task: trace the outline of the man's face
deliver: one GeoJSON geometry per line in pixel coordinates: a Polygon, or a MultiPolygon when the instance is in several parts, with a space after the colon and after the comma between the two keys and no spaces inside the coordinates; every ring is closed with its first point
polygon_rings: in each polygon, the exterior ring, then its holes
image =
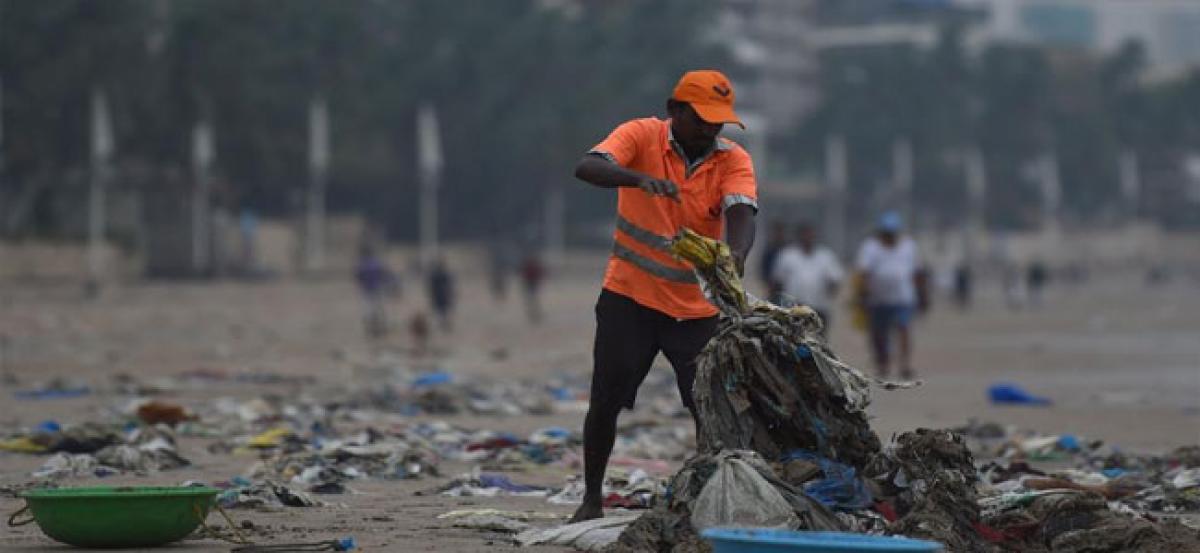
{"type": "Polygon", "coordinates": [[[816,231],[811,227],[802,227],[798,233],[798,239],[801,245],[806,248],[811,248],[815,245],[816,239],[816,231]]]}
{"type": "Polygon", "coordinates": [[[898,236],[895,231],[885,230],[879,230],[879,236],[881,241],[885,246],[890,247],[897,243],[898,236]]]}
{"type": "Polygon", "coordinates": [[[671,102],[668,109],[672,122],[672,130],[675,140],[681,144],[688,151],[703,151],[713,144],[723,127],[720,123],[709,123],[703,120],[689,104],[681,102],[671,102]]]}

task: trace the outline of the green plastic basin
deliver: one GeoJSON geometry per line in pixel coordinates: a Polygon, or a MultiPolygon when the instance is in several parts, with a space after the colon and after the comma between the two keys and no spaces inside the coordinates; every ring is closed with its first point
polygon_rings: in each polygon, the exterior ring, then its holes
{"type": "Polygon", "coordinates": [[[21,494],[37,524],[46,535],[60,542],[75,546],[97,548],[142,547],[161,545],[180,540],[194,531],[207,515],[219,490],[205,487],[84,487],[80,488],[40,489],[26,491],[21,494]]]}

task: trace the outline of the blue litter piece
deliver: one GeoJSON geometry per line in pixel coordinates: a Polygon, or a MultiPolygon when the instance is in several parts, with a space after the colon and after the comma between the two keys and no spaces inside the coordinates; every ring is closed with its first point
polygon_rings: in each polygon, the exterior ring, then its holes
{"type": "Polygon", "coordinates": [[[453,380],[453,374],[442,371],[421,374],[413,380],[411,384],[413,388],[425,387],[451,383],[453,380]]]}
{"type": "Polygon", "coordinates": [[[1108,478],[1116,478],[1126,474],[1127,471],[1121,468],[1108,468],[1102,470],[1102,474],[1108,478]]]}
{"type": "Polygon", "coordinates": [[[803,345],[798,345],[795,351],[796,356],[801,359],[807,359],[812,357],[812,352],[807,346],[803,345]]]}
{"type": "Polygon", "coordinates": [[[18,391],[13,395],[19,399],[40,400],[57,399],[64,399],[80,397],[90,393],[90,389],[83,385],[83,387],[58,389],[18,391]]]}
{"type": "Polygon", "coordinates": [[[355,540],[352,536],[340,539],[334,541],[334,551],[349,551],[357,549],[357,545],[355,540]]]}
{"type": "Polygon", "coordinates": [[[516,493],[538,491],[544,489],[535,486],[513,483],[509,477],[503,475],[491,474],[481,474],[478,479],[481,487],[488,488],[499,488],[506,491],[516,493]]]}
{"type": "Polygon", "coordinates": [[[769,529],[711,528],[701,532],[701,536],[713,545],[714,553],[815,553],[924,552],[931,553],[943,551],[943,546],[937,542],[900,537],[878,536],[840,532],[816,531],[818,532],[769,529]]]}
{"type": "Polygon", "coordinates": [[[1059,437],[1057,444],[1060,448],[1070,451],[1079,451],[1081,448],[1080,442],[1076,436],[1069,434],[1065,434],[1059,437]]]}
{"type": "Polygon", "coordinates": [[[62,429],[61,425],[57,422],[53,420],[47,420],[38,424],[35,428],[36,432],[43,433],[55,433],[61,431],[62,429]]]}
{"type": "Polygon", "coordinates": [[[1020,387],[1019,385],[1011,383],[997,383],[988,388],[989,399],[994,403],[1002,404],[1025,405],[1035,405],[1042,406],[1052,404],[1050,399],[1034,395],[1020,387]]]}
{"type": "Polygon", "coordinates": [[[562,427],[550,427],[539,430],[538,432],[548,437],[558,439],[564,439],[570,437],[571,431],[562,427]]]}
{"type": "Polygon", "coordinates": [[[873,504],[873,496],[869,489],[857,475],[854,468],[805,450],[794,450],[783,457],[785,461],[800,459],[817,463],[824,474],[823,478],[806,483],[803,487],[804,492],[825,506],[847,510],[857,510],[867,508],[873,504]]]}
{"type": "Polygon", "coordinates": [[[562,387],[549,388],[549,392],[555,400],[564,401],[571,400],[575,397],[570,388],[562,387]]]}

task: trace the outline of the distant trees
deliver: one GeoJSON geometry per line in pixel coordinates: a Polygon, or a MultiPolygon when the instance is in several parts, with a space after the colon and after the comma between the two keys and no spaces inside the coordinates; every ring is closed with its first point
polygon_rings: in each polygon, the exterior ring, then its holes
{"type": "Polygon", "coordinates": [[[1137,210],[1124,206],[1120,180],[1120,158],[1132,154],[1141,161],[1139,171],[1153,193],[1144,198],[1153,216],[1169,225],[1200,225],[1200,208],[1195,202],[1177,201],[1185,196],[1177,169],[1186,153],[1200,151],[1200,71],[1169,82],[1147,83],[1145,55],[1134,42],[1105,59],[1018,45],[993,44],[972,56],[964,49],[960,34],[950,27],[934,49],[905,46],[871,47],[833,50],[822,54],[821,88],[824,99],[818,111],[782,146],[796,153],[797,167],[820,167],[820,144],[831,132],[846,137],[850,159],[851,212],[866,216],[891,170],[890,143],[899,138],[911,139],[916,155],[916,193],[926,215],[925,224],[953,225],[962,221],[964,202],[964,149],[977,146],[986,158],[988,178],[987,216],[992,227],[1026,228],[1037,223],[1038,192],[1031,165],[1042,152],[1055,153],[1062,182],[1064,216],[1070,219],[1096,221],[1137,210]]]}
{"type": "Polygon", "coordinates": [[[216,174],[232,193],[226,199],[271,214],[287,210],[289,198],[306,183],[306,110],[313,95],[323,95],[330,105],[333,151],[329,200],[332,210],[364,210],[398,236],[415,234],[415,151],[413,124],[417,105],[428,99],[439,109],[448,164],[444,179],[445,233],[450,236],[481,236],[514,229],[536,219],[545,187],[568,186],[567,199],[574,213],[601,213],[605,202],[570,180],[571,163],[622,118],[659,113],[678,73],[689,67],[722,65],[721,51],[702,32],[710,22],[705,4],[684,0],[634,0],[622,2],[515,0],[466,4],[433,0],[394,2],[375,0],[104,0],[0,0],[0,75],[4,86],[5,176],[0,183],[11,196],[38,175],[53,182],[43,194],[63,193],[70,174],[87,168],[88,95],[95,86],[103,88],[112,105],[119,166],[188,169],[191,128],[200,119],[211,121],[216,137],[216,174]]]}

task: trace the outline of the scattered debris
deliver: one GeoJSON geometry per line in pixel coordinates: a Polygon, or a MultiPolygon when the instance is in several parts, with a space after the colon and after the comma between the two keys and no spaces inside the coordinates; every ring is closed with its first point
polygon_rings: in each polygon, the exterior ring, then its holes
{"type": "Polygon", "coordinates": [[[581,551],[601,551],[615,543],[627,526],[636,519],[636,515],[625,515],[623,516],[614,516],[564,525],[547,529],[534,529],[523,532],[516,537],[516,542],[523,546],[546,544],[569,546],[581,551]]]}

